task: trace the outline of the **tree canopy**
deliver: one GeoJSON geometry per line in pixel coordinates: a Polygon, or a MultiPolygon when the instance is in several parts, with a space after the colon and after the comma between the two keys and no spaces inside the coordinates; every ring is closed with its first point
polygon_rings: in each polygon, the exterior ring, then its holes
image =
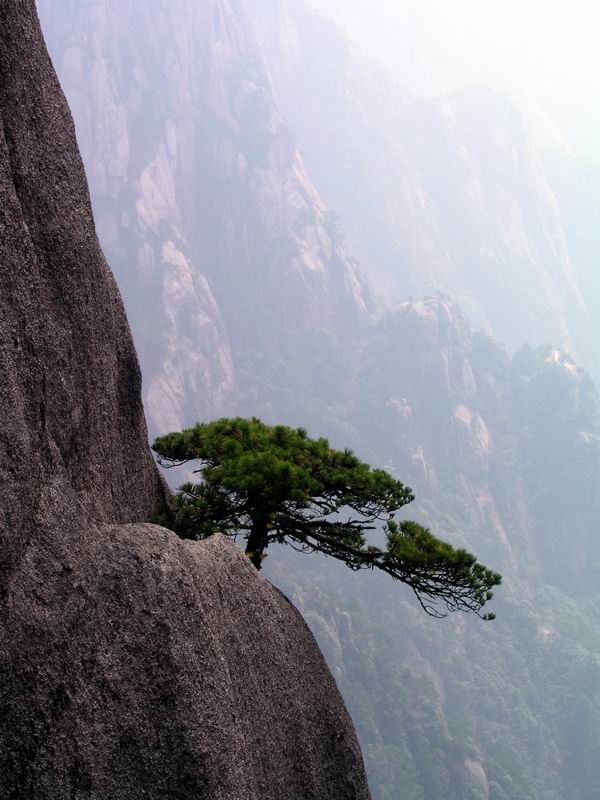
{"type": "Polygon", "coordinates": [[[274,543],[287,544],[302,552],[320,552],[341,560],[352,570],[379,569],[412,588],[425,611],[434,616],[444,616],[449,610],[471,611],[488,620],[494,616],[480,611],[492,595],[492,588],[501,582],[500,576],[477,562],[474,556],[435,537],[428,529],[412,521],[394,521],[394,513],[414,499],[412,491],[388,473],[361,462],[350,450],[333,450],[326,439],[310,439],[304,429],[293,429],[282,425],[268,426],[257,419],[222,419],[158,438],[153,445],[162,466],[171,467],[198,461],[196,472],[202,479],[196,483],[185,483],[172,500],[171,526],[181,538],[201,540],[217,532],[246,539],[246,553],[259,571],[268,546],[274,543]],[[381,528],[383,546],[367,545],[366,533],[381,528]]]}

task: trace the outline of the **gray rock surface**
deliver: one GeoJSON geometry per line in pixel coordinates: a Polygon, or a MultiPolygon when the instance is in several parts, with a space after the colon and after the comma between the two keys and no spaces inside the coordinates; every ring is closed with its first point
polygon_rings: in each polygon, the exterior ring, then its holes
{"type": "Polygon", "coordinates": [[[361,757],[348,716],[313,638],[297,611],[281,594],[260,577],[238,549],[219,537],[203,545],[180,542],[161,527],[139,525],[87,527],[31,554],[13,575],[11,597],[2,614],[11,626],[2,633],[3,668],[8,644],[13,676],[3,675],[3,702],[9,701],[10,730],[3,729],[0,796],[9,798],[177,798],[244,799],[351,800],[368,797],[361,757]]]}
{"type": "Polygon", "coordinates": [[[295,608],[257,574],[236,548],[216,538],[205,546],[180,542],[170,532],[148,524],[163,501],[163,489],[147,447],[137,361],[118,291],[98,245],[70,114],[47,55],[32,0],[0,0],[0,480],[0,798],[62,798],[291,798],[369,798],[354,729],[316,644],[295,608]]]}
{"type": "MultiPolygon", "coordinates": [[[[4,493],[0,513],[3,530],[14,531],[33,519],[38,526],[67,512],[103,522],[126,522],[150,518],[162,490],[148,447],[140,391],[140,373],[121,299],[96,238],[84,171],[79,158],[71,116],[45,49],[33,2],[0,2],[0,292],[2,298],[0,352],[2,425],[0,431],[0,476],[4,493]]],[[[26,549],[27,532],[3,538],[3,547],[26,549]]],[[[3,556],[3,567],[11,562],[3,556]]]]}

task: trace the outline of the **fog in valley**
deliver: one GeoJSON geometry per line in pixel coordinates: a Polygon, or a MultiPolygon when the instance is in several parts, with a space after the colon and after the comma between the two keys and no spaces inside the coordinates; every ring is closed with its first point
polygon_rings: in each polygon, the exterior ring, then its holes
{"type": "Polygon", "coordinates": [[[299,607],[327,659],[358,731],[374,800],[597,800],[600,782],[600,328],[600,52],[597,47],[598,12],[586,2],[391,0],[37,0],[46,42],[74,116],[100,240],[125,302],[142,368],[145,410],[151,437],[224,416],[250,416],[303,428],[389,472],[414,489],[416,499],[404,513],[504,575],[490,607],[498,616],[492,623],[458,613],[441,620],[428,618],[407,587],[369,570],[357,574],[332,559],[272,546],[263,573],[299,607]]]}

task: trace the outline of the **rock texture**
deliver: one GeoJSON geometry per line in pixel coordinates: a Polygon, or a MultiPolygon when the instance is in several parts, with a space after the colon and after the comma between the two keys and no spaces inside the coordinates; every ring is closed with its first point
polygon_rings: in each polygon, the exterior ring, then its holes
{"type": "Polygon", "coordinates": [[[296,610],[255,572],[236,548],[217,539],[204,546],[181,543],[169,532],[148,523],[163,503],[163,488],[147,447],[137,362],[121,301],[96,239],[88,195],[69,111],[46,53],[33,1],[1,0],[0,9],[0,365],[0,470],[3,490],[0,513],[0,796],[9,800],[71,798],[167,798],[247,799],[369,798],[362,762],[351,722],[312,637],[296,610]]]}
{"type": "MultiPolygon", "coordinates": [[[[97,528],[89,527],[55,547],[31,555],[13,578],[10,598],[2,613],[9,626],[12,675],[3,674],[1,797],[129,799],[133,797],[230,800],[295,798],[305,800],[369,798],[361,757],[346,711],[310,632],[295,609],[278,591],[256,576],[240,550],[217,538],[202,546],[180,543],[167,531],[147,524],[97,528]]],[[[1,632],[4,668],[9,631],[1,632]]]]}
{"type": "MultiPolygon", "coordinates": [[[[3,501],[0,513],[4,531],[13,531],[3,544],[11,551],[26,548],[28,534],[15,531],[33,520],[38,524],[65,512],[102,522],[125,522],[150,518],[160,493],[160,483],[147,446],[146,430],[140,396],[140,374],[121,300],[96,238],[83,168],[77,152],[72,120],[44,46],[33,3],[3,2],[0,8],[0,209],[0,245],[2,316],[0,405],[2,412],[0,459],[3,501]]],[[[10,566],[10,559],[2,557],[3,566],[10,566]]]]}

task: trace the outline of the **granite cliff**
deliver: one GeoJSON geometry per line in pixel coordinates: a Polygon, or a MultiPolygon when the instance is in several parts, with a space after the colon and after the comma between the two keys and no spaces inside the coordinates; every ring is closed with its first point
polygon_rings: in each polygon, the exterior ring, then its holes
{"type": "Polygon", "coordinates": [[[238,550],[216,538],[205,546],[185,544],[150,522],[164,501],[164,490],[147,447],[138,365],[121,300],[98,243],[71,117],[46,51],[33,1],[3,0],[0,6],[0,352],[1,386],[0,469],[3,489],[0,513],[0,794],[4,798],[245,798],[368,798],[362,761],[351,722],[310,632],[289,602],[257,574],[238,550]]]}

